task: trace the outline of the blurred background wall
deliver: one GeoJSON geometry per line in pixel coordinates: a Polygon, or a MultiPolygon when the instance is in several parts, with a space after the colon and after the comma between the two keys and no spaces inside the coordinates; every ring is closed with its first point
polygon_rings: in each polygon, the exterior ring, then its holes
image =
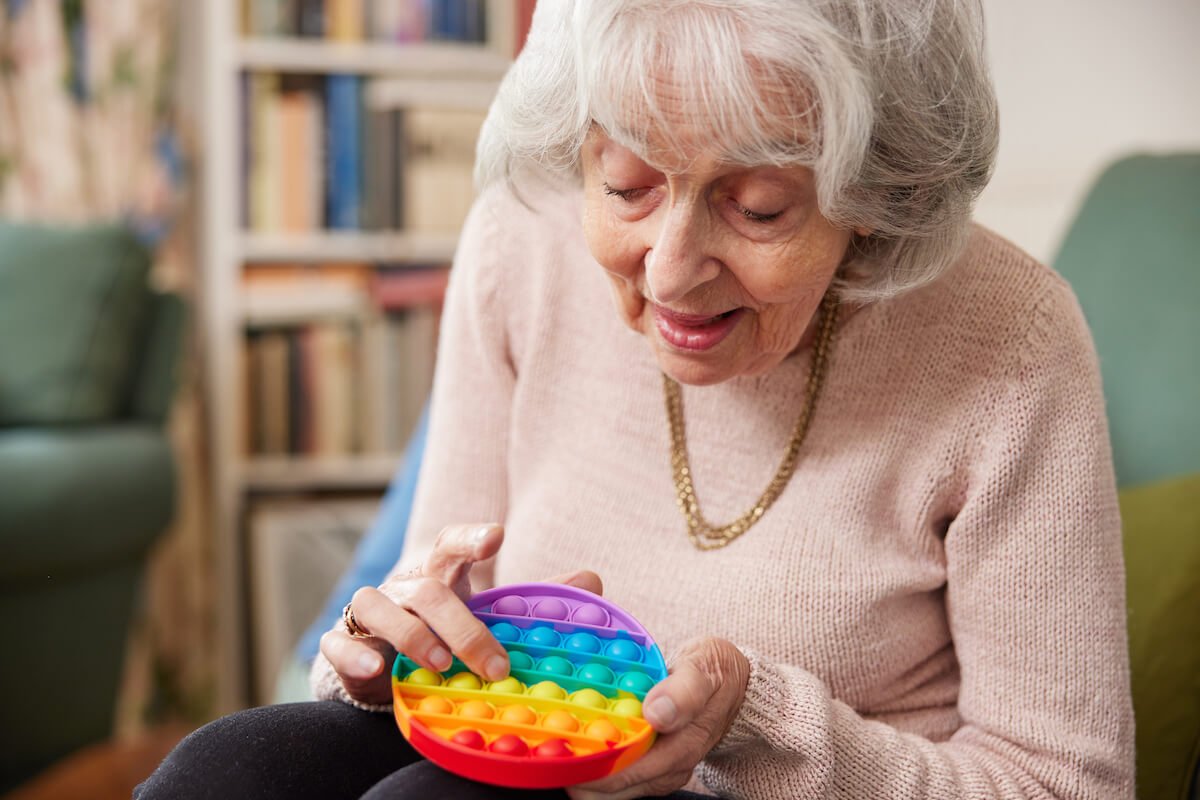
{"type": "Polygon", "coordinates": [[[1052,259],[1066,227],[1088,187],[1103,166],[1120,155],[1136,151],[1200,150],[1200,2],[1193,0],[1146,0],[1134,3],[1119,0],[984,0],[989,54],[1001,112],[1000,151],[995,176],[979,202],[977,217],[1046,262],[1052,259]]]}

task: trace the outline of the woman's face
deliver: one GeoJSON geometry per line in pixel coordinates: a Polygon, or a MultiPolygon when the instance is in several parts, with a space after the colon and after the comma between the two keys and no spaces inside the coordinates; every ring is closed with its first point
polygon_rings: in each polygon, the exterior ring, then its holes
{"type": "Polygon", "coordinates": [[[618,312],[627,325],[647,338],[663,372],[684,384],[705,385],[769,371],[808,340],[816,311],[846,251],[851,232],[835,228],[818,212],[812,171],[803,167],[746,167],[724,164],[705,153],[686,161],[667,158],[655,168],[594,127],[582,151],[585,200],[583,226],[589,249],[611,278],[618,312]]]}

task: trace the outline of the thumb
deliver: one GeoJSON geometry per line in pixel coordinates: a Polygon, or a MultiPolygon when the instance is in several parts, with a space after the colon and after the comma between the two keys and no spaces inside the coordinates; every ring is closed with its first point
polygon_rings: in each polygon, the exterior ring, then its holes
{"type": "Polygon", "coordinates": [[[568,585],[588,591],[599,596],[603,595],[603,584],[598,574],[589,570],[580,570],[572,573],[567,573],[551,578],[548,582],[568,585]]]}

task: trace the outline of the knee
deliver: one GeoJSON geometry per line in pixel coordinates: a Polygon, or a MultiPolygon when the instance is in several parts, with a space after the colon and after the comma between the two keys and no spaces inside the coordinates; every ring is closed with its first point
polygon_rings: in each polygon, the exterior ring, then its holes
{"type": "Polygon", "coordinates": [[[157,798],[183,798],[216,796],[220,794],[238,797],[245,786],[247,765],[256,764],[260,766],[262,759],[256,752],[272,747],[280,723],[279,714],[274,707],[263,707],[237,712],[204,725],[187,736],[172,750],[149,778],[134,790],[133,800],[153,800],[157,798]]]}

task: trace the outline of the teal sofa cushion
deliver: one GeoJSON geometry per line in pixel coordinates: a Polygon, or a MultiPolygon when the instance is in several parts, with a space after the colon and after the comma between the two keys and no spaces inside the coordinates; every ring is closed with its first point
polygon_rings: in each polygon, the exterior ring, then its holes
{"type": "Polygon", "coordinates": [[[91,422],[113,418],[126,407],[147,308],[149,254],[129,232],[118,226],[56,228],[0,223],[0,425],[49,424],[91,422]]]}
{"type": "Polygon", "coordinates": [[[1091,327],[1100,359],[1118,482],[1120,486],[1138,485],[1200,471],[1200,374],[1197,350],[1200,337],[1200,153],[1159,156],[1139,155],[1121,159],[1105,170],[1087,196],[1053,264],[1073,287],[1091,327]]]}
{"type": "Polygon", "coordinates": [[[0,432],[0,538],[5,556],[0,560],[0,582],[9,590],[29,582],[44,583],[121,564],[136,563],[171,519],[175,494],[173,461],[168,442],[160,428],[148,424],[126,423],[100,426],[47,428],[15,428],[0,432]]]}

